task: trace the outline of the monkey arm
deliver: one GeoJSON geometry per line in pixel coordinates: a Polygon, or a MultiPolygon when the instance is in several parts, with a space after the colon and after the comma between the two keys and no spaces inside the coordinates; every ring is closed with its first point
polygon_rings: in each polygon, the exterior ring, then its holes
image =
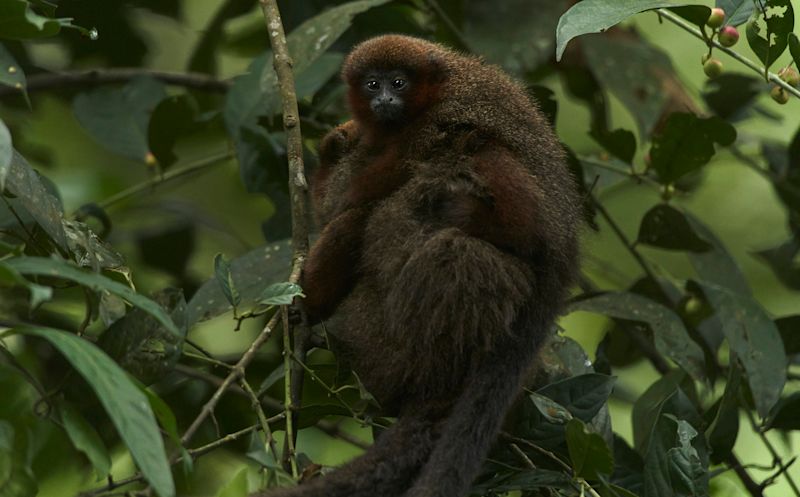
{"type": "Polygon", "coordinates": [[[352,289],[357,278],[363,240],[363,228],[369,215],[368,209],[351,209],[340,214],[328,223],[311,249],[303,271],[301,285],[306,296],[304,303],[311,325],[329,317],[341,301],[352,289]]]}

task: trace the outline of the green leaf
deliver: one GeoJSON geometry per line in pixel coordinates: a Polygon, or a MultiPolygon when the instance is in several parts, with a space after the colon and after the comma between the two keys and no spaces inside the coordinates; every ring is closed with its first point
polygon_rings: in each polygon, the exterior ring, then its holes
{"type": "Polygon", "coordinates": [[[130,80],[126,85],[120,88],[103,87],[80,94],[73,100],[73,111],[80,124],[99,143],[111,151],[139,162],[145,162],[150,151],[148,145],[148,125],[151,115],[158,103],[167,97],[165,85],[151,77],[141,76],[130,80]]]}
{"type": "MultiPolygon", "coordinates": [[[[0,43],[0,83],[8,86],[16,88],[24,92],[26,88],[26,77],[24,72],[11,53],[0,43]]],[[[0,180],[0,186],[2,183],[0,180]]]]}
{"type": "Polygon", "coordinates": [[[566,426],[566,439],[570,457],[575,474],[580,477],[591,480],[597,480],[599,475],[610,475],[614,469],[614,461],[610,450],[601,436],[588,430],[584,423],[577,419],[573,419],[566,426]]]}
{"type": "Polygon", "coordinates": [[[565,424],[573,419],[573,415],[565,408],[545,395],[534,392],[528,395],[531,401],[548,422],[555,424],[565,424]]]}
{"type": "MultiPolygon", "coordinates": [[[[265,285],[275,281],[286,280],[289,276],[292,252],[288,239],[255,249],[242,256],[229,261],[232,278],[236,281],[242,304],[247,305],[254,305],[264,290],[265,285]]],[[[215,276],[202,285],[189,302],[189,325],[223,314],[231,309],[231,305],[228,301],[218,280],[215,276]]]]}
{"type": "Polygon", "coordinates": [[[50,193],[38,174],[15,149],[11,162],[9,171],[5,178],[5,189],[16,197],[14,200],[29,213],[36,222],[61,249],[67,254],[68,246],[66,235],[63,226],[63,214],[59,200],[50,193]]]}
{"type": "Polygon", "coordinates": [[[683,212],[668,204],[659,204],[648,211],[643,218],[639,229],[638,242],[664,249],[697,252],[704,252],[712,249],[712,245],[701,238],[693,229],[683,212]]]}
{"type": "Polygon", "coordinates": [[[290,305],[296,296],[305,297],[300,286],[296,284],[287,282],[273,284],[264,289],[264,290],[259,298],[259,303],[267,305],[290,305]]]}
{"type": "Polygon", "coordinates": [[[217,254],[214,259],[214,271],[215,277],[227,300],[235,310],[241,301],[241,297],[236,287],[229,263],[222,254],[217,254]]]}
{"type": "Polygon", "coordinates": [[[707,414],[713,415],[704,433],[711,451],[712,461],[716,464],[720,464],[729,458],[734,446],[739,432],[739,420],[738,399],[741,386],[741,372],[739,367],[735,365],[730,369],[723,395],[707,414]]]}
{"type": "Polygon", "coordinates": [[[721,326],[731,349],[736,355],[744,368],[759,416],[766,417],[773,406],[779,399],[785,383],[787,363],[785,352],[778,329],[760,304],[750,297],[707,282],[699,282],[699,286],[721,321],[721,326]]]}
{"type": "Polygon", "coordinates": [[[49,277],[62,278],[73,281],[96,291],[107,291],[122,298],[132,305],[141,309],[154,317],[168,330],[176,336],[181,337],[182,333],[164,309],[153,301],[137,293],[133,290],[100,274],[85,272],[65,261],[40,257],[18,257],[5,260],[4,263],[13,269],[23,274],[31,274],[49,277]]]}
{"type": "Polygon", "coordinates": [[[796,66],[800,67],[800,38],[797,34],[791,33],[788,39],[788,43],[789,49],[796,66]]]}
{"type": "Polygon", "coordinates": [[[715,6],[723,9],[726,14],[725,25],[738,26],[745,23],[755,11],[755,3],[751,0],[717,0],[715,6]]]}
{"type": "Polygon", "coordinates": [[[706,80],[706,87],[701,96],[715,114],[728,121],[739,121],[753,114],[753,104],[758,96],[769,90],[763,79],[737,73],[725,73],[713,79],[706,80]]]}
{"type": "Polygon", "coordinates": [[[171,321],[175,323],[180,332],[180,336],[175,335],[166,329],[162,323],[142,309],[133,309],[120,319],[114,322],[103,334],[98,342],[99,347],[110,356],[121,367],[145,384],[151,384],[161,379],[174,368],[181,355],[187,329],[186,322],[186,303],[181,289],[166,288],[152,297],[158,305],[170,313],[171,321]]]}
{"type": "Polygon", "coordinates": [[[181,447],[180,435],[178,430],[176,417],[168,404],[152,391],[136,379],[132,377],[132,381],[147,398],[151,408],[162,429],[167,433],[171,440],[176,446],[181,447]]]}
{"type": "Polygon", "coordinates": [[[606,131],[592,130],[589,135],[607,151],[611,154],[625,162],[631,164],[636,151],[636,139],[634,134],[630,131],[623,129],[617,129],[613,131],[606,131]]]}
{"type": "Polygon", "coordinates": [[[216,497],[249,497],[247,477],[248,468],[241,468],[231,480],[224,484],[220,490],[216,493],[216,497]]]}
{"type": "Polygon", "coordinates": [[[710,8],[705,6],[697,5],[691,5],[693,6],[676,7],[670,8],[671,11],[699,27],[703,27],[708,19],[710,14],[710,8]]]}
{"type": "Polygon", "coordinates": [[[800,315],[793,315],[789,316],[785,316],[774,321],[779,330],[787,355],[793,355],[800,354],[800,315]]]}
{"type": "Polygon", "coordinates": [[[13,156],[12,138],[8,129],[2,120],[0,120],[0,191],[4,190],[5,180],[10,170],[13,156]]]}
{"type": "Polygon", "coordinates": [[[568,378],[550,384],[543,387],[535,392],[551,399],[568,410],[574,417],[589,423],[600,411],[607,401],[613,389],[616,379],[610,376],[594,373],[589,373],[568,378]]]}
{"type": "Polygon", "coordinates": [[[568,42],[578,36],[589,33],[601,32],[638,13],[653,9],[697,4],[697,2],[690,2],[670,0],[585,0],[576,4],[560,17],[557,29],[556,58],[560,60],[568,42]]]}
{"type": "Polygon", "coordinates": [[[691,263],[701,280],[710,282],[744,295],[750,295],[750,289],[747,281],[738,265],[722,243],[707,226],[689,212],[683,211],[684,215],[690,223],[692,228],[703,240],[708,242],[714,247],[714,251],[700,252],[688,252],[687,254],[691,263]]]}
{"type": "Polygon", "coordinates": [[[764,11],[756,11],[746,26],[746,34],[749,45],[767,69],[781,56],[788,46],[789,36],[794,30],[794,13],[790,0],[767,0],[760,3],[764,4],[764,11]]]}
{"type": "Polygon", "coordinates": [[[196,123],[198,110],[196,101],[188,94],[177,96],[171,96],[161,101],[152,112],[147,129],[147,134],[149,149],[155,157],[163,171],[179,160],[173,150],[179,138],[192,132],[197,127],[196,123]]]}
{"type": "Polygon", "coordinates": [[[772,409],[766,424],[769,429],[788,430],[800,430],[800,392],[795,392],[781,399],[772,409]]]}
{"type": "Polygon", "coordinates": [[[644,472],[645,490],[643,497],[661,497],[666,495],[680,497],[708,496],[708,479],[707,462],[702,461],[700,453],[691,441],[698,439],[701,443],[702,439],[697,437],[697,431],[688,423],[666,413],[657,420],[653,441],[644,459],[648,469],[644,472]]]}
{"type": "Polygon", "coordinates": [[[28,289],[30,296],[29,304],[31,309],[35,309],[42,303],[48,301],[52,298],[52,288],[30,282],[15,270],[6,265],[4,261],[0,261],[0,286],[11,286],[18,285],[28,289]]]}
{"type": "Polygon", "coordinates": [[[70,333],[54,329],[41,327],[23,327],[14,329],[17,332],[45,339],[58,349],[94,390],[140,470],[157,493],[163,497],[174,497],[175,490],[162,439],[152,411],[147,399],[128,378],[125,372],[97,347],[91,343],[70,333]]]}
{"type": "Polygon", "coordinates": [[[19,40],[33,38],[47,37],[56,35],[62,27],[71,27],[71,19],[65,18],[55,19],[42,16],[36,13],[28,2],[24,0],[3,0],[0,4],[0,38],[13,39],[19,40]]]}
{"type": "Polygon", "coordinates": [[[705,364],[704,355],[699,345],[692,340],[679,317],[670,309],[654,301],[640,295],[632,293],[606,293],[578,301],[570,305],[569,310],[574,312],[578,310],[602,314],[613,318],[624,319],[646,323],[653,330],[653,339],[657,350],[674,361],[694,378],[701,381],[705,378],[705,364]]]}
{"type": "Polygon", "coordinates": [[[0,419],[0,497],[36,497],[38,490],[37,485],[32,471],[26,462],[27,457],[20,453],[19,447],[15,448],[15,438],[14,427],[7,421],[0,419]]]}
{"type": "Polygon", "coordinates": [[[703,119],[689,113],[676,112],[669,116],[660,134],[654,138],[650,154],[651,158],[651,167],[657,172],[661,182],[665,184],[672,183],[683,176],[700,168],[709,162],[715,153],[714,143],[726,146],[731,144],[735,141],[737,134],[735,127],[716,116],[703,119]]]}
{"type": "Polygon", "coordinates": [[[111,461],[105,445],[94,427],[88,423],[84,417],[70,404],[65,403],[60,406],[59,410],[64,428],[74,447],[85,454],[92,464],[96,472],[97,479],[105,479],[109,474],[111,466],[111,461]]]}

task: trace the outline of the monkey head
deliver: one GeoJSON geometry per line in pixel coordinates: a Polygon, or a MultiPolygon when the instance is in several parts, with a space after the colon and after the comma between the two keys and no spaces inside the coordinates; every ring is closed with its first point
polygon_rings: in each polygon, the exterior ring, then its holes
{"type": "Polygon", "coordinates": [[[355,47],[344,63],[342,75],[349,87],[348,98],[354,118],[361,123],[371,126],[390,128],[394,131],[410,123],[436,101],[440,90],[446,79],[447,68],[441,47],[417,39],[399,35],[388,35],[368,40],[355,47]]]}

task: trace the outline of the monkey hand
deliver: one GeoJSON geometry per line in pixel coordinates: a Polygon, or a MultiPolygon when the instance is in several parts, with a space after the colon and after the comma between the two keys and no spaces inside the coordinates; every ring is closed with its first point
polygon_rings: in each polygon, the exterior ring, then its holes
{"type": "Polygon", "coordinates": [[[336,163],[356,146],[360,138],[360,134],[355,121],[351,120],[337,127],[326,135],[321,141],[319,149],[319,155],[321,163],[325,165],[331,165],[336,163]]]}

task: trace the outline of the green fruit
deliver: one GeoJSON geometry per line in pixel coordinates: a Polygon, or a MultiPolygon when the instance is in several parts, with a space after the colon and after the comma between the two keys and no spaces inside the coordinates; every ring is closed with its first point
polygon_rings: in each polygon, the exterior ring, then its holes
{"type": "Polygon", "coordinates": [[[778,74],[781,79],[791,86],[796,87],[800,84],[800,74],[798,74],[798,71],[793,68],[788,67],[781,70],[778,74]]]}
{"type": "Polygon", "coordinates": [[[718,36],[718,40],[721,45],[725,47],[730,47],[734,45],[738,42],[739,38],[739,34],[736,28],[732,26],[726,26],[721,29],[718,36]]]}
{"type": "Polygon", "coordinates": [[[723,66],[722,62],[714,58],[710,58],[704,63],[703,68],[704,72],[708,77],[712,79],[717,77],[722,74],[723,70],[723,66]]]}
{"type": "Polygon", "coordinates": [[[771,98],[778,103],[782,105],[787,103],[789,100],[789,95],[783,88],[778,86],[774,86],[770,93],[771,98]]]}
{"type": "Polygon", "coordinates": [[[713,8],[707,21],[706,20],[706,25],[714,29],[720,28],[724,23],[726,15],[723,9],[719,8],[713,8]]]}

